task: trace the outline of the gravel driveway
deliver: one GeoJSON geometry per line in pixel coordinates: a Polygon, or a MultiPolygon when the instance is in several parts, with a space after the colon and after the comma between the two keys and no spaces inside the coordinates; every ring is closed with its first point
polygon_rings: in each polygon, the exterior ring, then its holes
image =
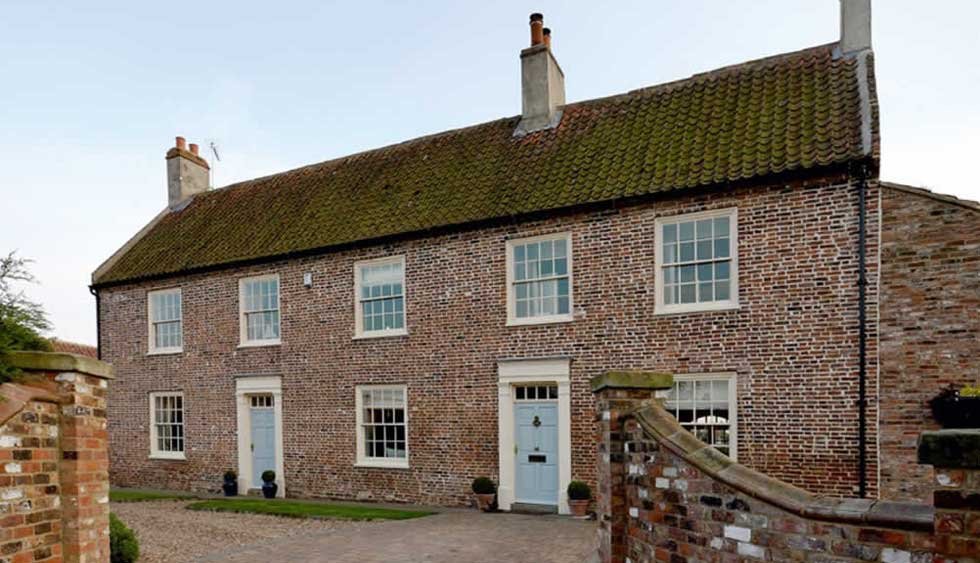
{"type": "Polygon", "coordinates": [[[477,563],[498,561],[548,563],[579,563],[591,557],[595,543],[595,522],[575,520],[563,517],[481,513],[474,510],[450,510],[431,516],[407,520],[360,522],[308,520],[262,515],[185,511],[186,501],[155,501],[113,504],[112,510],[139,535],[143,563],[180,562],[265,563],[275,561],[303,562],[362,563],[380,562],[477,563]]]}
{"type": "Polygon", "coordinates": [[[250,545],[298,536],[325,536],[342,530],[349,534],[356,533],[365,526],[372,526],[371,522],[334,521],[287,518],[265,515],[204,512],[186,510],[187,501],[154,501],[112,504],[111,510],[139,536],[141,554],[140,563],[182,563],[201,560],[224,551],[238,551],[250,545]]]}

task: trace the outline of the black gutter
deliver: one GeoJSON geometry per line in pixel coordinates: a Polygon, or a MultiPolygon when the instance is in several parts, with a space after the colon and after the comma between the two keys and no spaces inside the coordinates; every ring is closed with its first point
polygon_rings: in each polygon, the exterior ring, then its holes
{"type": "Polygon", "coordinates": [[[866,367],[867,355],[866,297],[867,289],[866,262],[866,217],[867,167],[862,164],[858,170],[859,226],[858,271],[858,293],[859,309],[858,313],[859,327],[859,397],[858,402],[859,414],[859,498],[866,498],[867,494],[867,371],[866,367]]]}
{"type": "Polygon", "coordinates": [[[101,315],[100,296],[97,288],[89,286],[90,294],[94,295],[96,302],[96,317],[97,339],[97,359],[102,360],[101,345],[101,324],[100,319],[101,315]]]}

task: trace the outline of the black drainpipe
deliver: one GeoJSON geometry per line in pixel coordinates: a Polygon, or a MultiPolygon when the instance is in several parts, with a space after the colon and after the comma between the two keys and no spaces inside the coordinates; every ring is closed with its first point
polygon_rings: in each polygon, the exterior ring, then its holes
{"type": "Polygon", "coordinates": [[[866,213],[867,170],[865,165],[861,165],[858,171],[859,225],[859,239],[858,260],[859,278],[858,282],[859,316],[859,397],[858,401],[859,411],[859,498],[866,498],[867,494],[867,375],[866,365],[867,355],[866,298],[867,287],[866,264],[866,213]]]}
{"type": "Polygon", "coordinates": [[[101,347],[101,327],[100,316],[101,318],[100,295],[98,290],[90,286],[89,289],[91,294],[94,295],[96,303],[96,317],[97,339],[97,359],[102,360],[101,347]]]}

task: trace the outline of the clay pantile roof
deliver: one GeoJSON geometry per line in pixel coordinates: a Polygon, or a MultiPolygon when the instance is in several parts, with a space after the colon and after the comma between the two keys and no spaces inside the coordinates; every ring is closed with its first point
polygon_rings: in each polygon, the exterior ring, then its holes
{"type": "Polygon", "coordinates": [[[51,338],[50,342],[52,346],[52,351],[57,352],[68,353],[96,358],[98,356],[96,347],[79,343],[61,340],[56,338],[51,338]]]}
{"type": "Polygon", "coordinates": [[[836,58],[828,45],[699,74],[687,79],[607,98],[568,104],[558,127],[517,138],[513,135],[519,116],[450,131],[237,184],[197,195],[185,208],[164,214],[93,276],[96,287],[321,250],[357,242],[694,187],[719,186],[785,172],[807,171],[878,156],[878,139],[872,58],[836,58]]]}

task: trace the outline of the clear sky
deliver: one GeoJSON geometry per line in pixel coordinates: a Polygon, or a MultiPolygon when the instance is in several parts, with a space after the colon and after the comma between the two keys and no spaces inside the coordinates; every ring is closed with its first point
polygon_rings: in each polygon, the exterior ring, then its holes
{"type": "MultiPolygon", "coordinates": [[[[520,113],[519,52],[528,42],[527,14],[540,10],[553,31],[553,49],[566,74],[567,100],[574,101],[609,95],[756,58],[838,40],[838,0],[719,0],[419,2],[372,1],[184,2],[75,2],[33,0],[4,2],[0,44],[0,253],[12,249],[37,261],[32,268],[43,284],[27,290],[48,309],[58,337],[95,344],[94,298],[88,292],[91,271],[166,205],[165,153],[178,133],[205,147],[212,139],[220,146],[222,159],[216,166],[217,186],[432,133],[520,113]]],[[[980,17],[980,1],[875,0],[874,39],[883,139],[882,178],[980,200],[980,183],[971,167],[980,154],[980,44],[976,27],[980,17]]]]}

